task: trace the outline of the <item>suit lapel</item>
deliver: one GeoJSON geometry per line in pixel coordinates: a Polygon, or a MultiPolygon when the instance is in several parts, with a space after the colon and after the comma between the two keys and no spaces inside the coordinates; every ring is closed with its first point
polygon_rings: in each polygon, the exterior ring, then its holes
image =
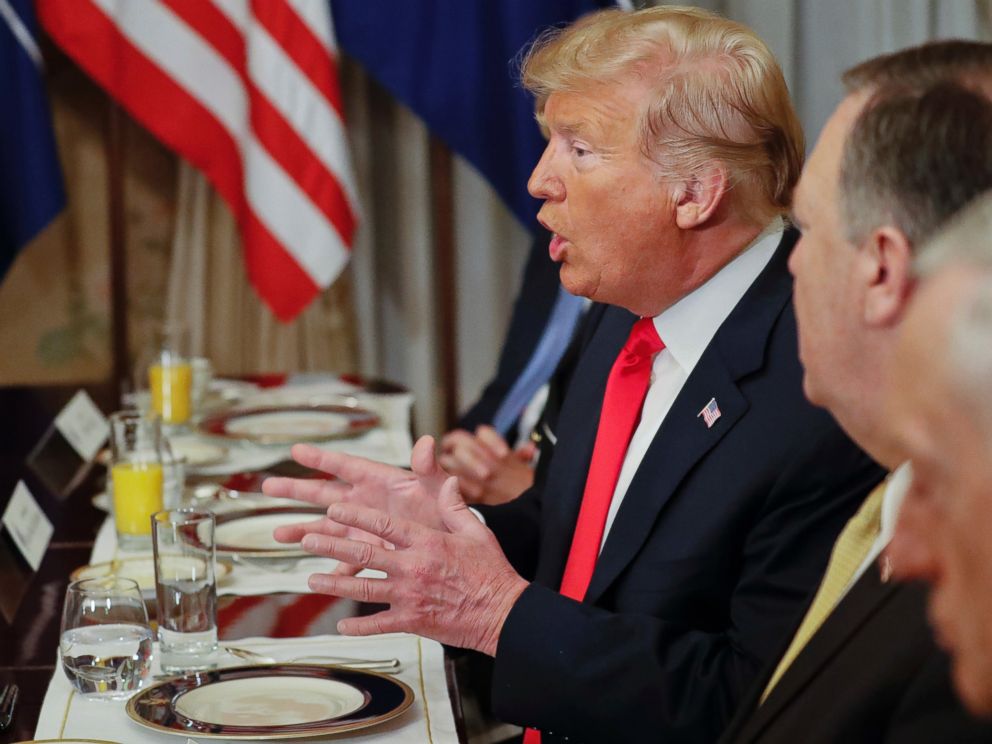
{"type": "Polygon", "coordinates": [[[585,600],[594,603],[631,561],[653,529],[657,516],[671,498],[690,469],[725,436],[747,410],[748,404],[720,360],[711,355],[699,362],[674,403],[659,431],[650,445],[628,489],[599,559],[585,600]],[[711,398],[717,398],[722,415],[710,429],[698,414],[711,398]]]}
{"type": "MultiPolygon", "coordinates": [[[[892,582],[882,583],[876,564],[867,569],[824,622],[786,671],[764,703],[756,708],[737,741],[745,741],[757,736],[808,684],[862,626],[888,603],[902,585],[892,582]]],[[[761,691],[750,702],[749,707],[753,710],[772,674],[772,668],[761,678],[761,691]]]]}
{"type": "Polygon", "coordinates": [[[688,472],[725,436],[749,408],[736,380],[763,367],[768,338],[791,293],[791,282],[785,265],[795,237],[788,231],[769,263],[719,329],[687,380],[650,445],[626,493],[598,562],[585,601],[594,603],[633,559],[653,529],[658,515],[675,493],[688,472]],[[722,415],[710,428],[698,414],[712,398],[716,398],[722,415]]]}

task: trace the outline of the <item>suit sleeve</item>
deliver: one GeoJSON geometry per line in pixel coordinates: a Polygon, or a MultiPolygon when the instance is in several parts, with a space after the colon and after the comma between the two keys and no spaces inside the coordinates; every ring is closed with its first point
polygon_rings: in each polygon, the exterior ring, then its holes
{"type": "Polygon", "coordinates": [[[504,720],[586,742],[634,742],[664,740],[666,744],[714,741],[728,721],[746,689],[791,630],[824,569],[831,545],[842,526],[883,472],[861,452],[824,415],[820,430],[810,431],[764,499],[757,501],[747,534],[741,537],[738,578],[730,590],[725,625],[709,628],[690,627],[651,616],[614,613],[567,599],[547,587],[533,584],[519,597],[503,628],[494,662],[493,710],[504,720]]]}
{"type": "Polygon", "coordinates": [[[992,722],[978,720],[966,712],[951,688],[949,662],[945,654],[936,648],[908,686],[882,742],[886,744],[929,744],[933,742],[952,742],[956,744],[987,743],[992,741],[992,722]]]}

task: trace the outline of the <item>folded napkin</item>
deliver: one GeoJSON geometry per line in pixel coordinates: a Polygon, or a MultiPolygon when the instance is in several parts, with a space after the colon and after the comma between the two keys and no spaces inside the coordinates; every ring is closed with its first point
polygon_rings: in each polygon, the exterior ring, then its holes
{"type": "MultiPolygon", "coordinates": [[[[402,670],[396,676],[414,691],[415,700],[411,708],[397,719],[351,735],[373,744],[453,744],[458,741],[452,708],[448,693],[441,644],[408,634],[387,634],[363,638],[330,636],[284,639],[249,638],[230,643],[280,660],[318,654],[357,658],[399,658],[402,670]]],[[[125,714],[125,701],[99,701],[87,700],[76,694],[60,667],[49,684],[35,734],[36,740],[73,737],[98,739],[129,744],[176,744],[183,740],[175,735],[156,732],[133,721],[125,714]]],[[[221,667],[247,663],[221,652],[219,660],[221,667]]],[[[157,643],[152,673],[159,674],[157,643]]],[[[297,742],[328,739],[292,739],[297,742]]]]}

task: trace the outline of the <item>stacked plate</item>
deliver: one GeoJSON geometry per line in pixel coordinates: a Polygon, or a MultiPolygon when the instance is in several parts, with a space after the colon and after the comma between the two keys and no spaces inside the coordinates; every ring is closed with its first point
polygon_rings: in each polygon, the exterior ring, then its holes
{"type": "Polygon", "coordinates": [[[143,726],[166,733],[221,739],[289,739],[350,732],[375,726],[399,716],[411,706],[414,698],[412,690],[397,679],[380,674],[325,665],[301,664],[277,664],[251,667],[235,667],[166,680],[139,693],[129,700],[126,710],[129,717],[143,726]]]}

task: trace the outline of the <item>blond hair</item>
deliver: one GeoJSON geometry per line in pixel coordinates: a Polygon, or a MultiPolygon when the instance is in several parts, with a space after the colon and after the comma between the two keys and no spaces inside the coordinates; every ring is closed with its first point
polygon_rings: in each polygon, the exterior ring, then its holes
{"type": "Polygon", "coordinates": [[[802,129],[791,102],[782,72],[769,48],[747,27],[706,11],[688,7],[664,6],[630,12],[614,9],[589,14],[567,28],[550,30],[535,41],[522,62],[522,84],[536,96],[539,118],[549,96],[556,92],[582,92],[635,75],[650,83],[655,95],[644,102],[640,124],[641,148],[645,156],[657,163],[664,177],[681,179],[700,173],[712,160],[723,164],[737,192],[742,211],[763,222],[787,210],[802,167],[804,144],[802,129]]]}

